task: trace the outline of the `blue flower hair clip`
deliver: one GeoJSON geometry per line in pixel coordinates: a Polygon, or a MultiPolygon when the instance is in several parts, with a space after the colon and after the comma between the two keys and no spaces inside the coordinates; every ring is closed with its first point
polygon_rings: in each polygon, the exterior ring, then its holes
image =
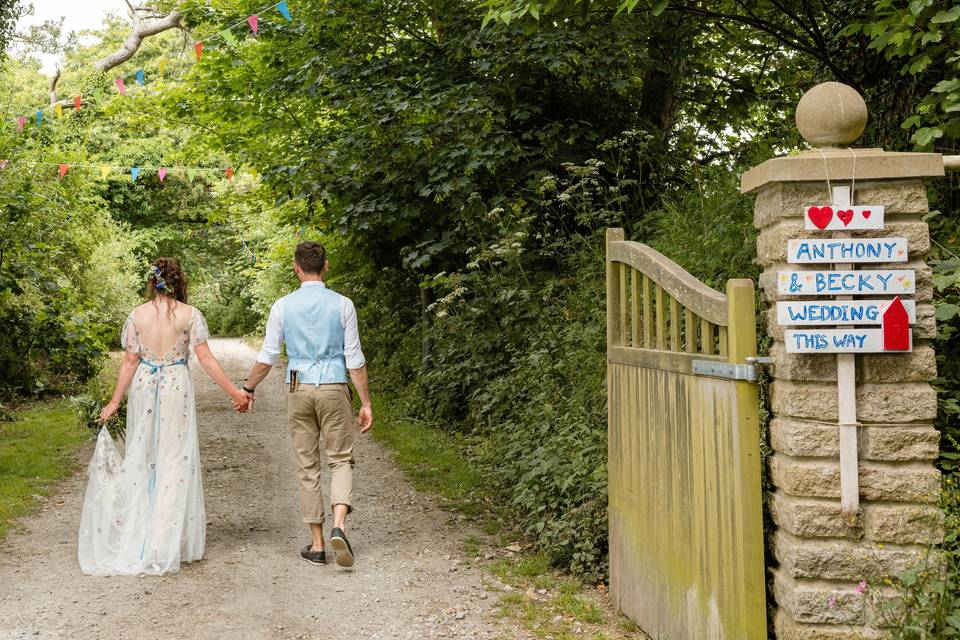
{"type": "Polygon", "coordinates": [[[152,269],[152,275],[154,279],[155,283],[154,285],[157,290],[162,292],[166,292],[166,284],[165,279],[161,276],[162,273],[159,267],[154,266],[152,269]]]}

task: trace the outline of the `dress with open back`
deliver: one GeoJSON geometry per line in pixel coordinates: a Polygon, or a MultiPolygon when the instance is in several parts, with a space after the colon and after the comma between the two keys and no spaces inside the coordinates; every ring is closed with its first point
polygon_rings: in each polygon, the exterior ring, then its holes
{"type": "Polygon", "coordinates": [[[205,544],[205,518],[193,383],[187,365],[191,348],[206,341],[209,336],[204,316],[195,308],[186,307],[190,315],[188,320],[177,328],[175,343],[163,353],[157,353],[147,346],[135,322],[135,312],[131,312],[123,328],[122,343],[127,351],[139,355],[140,361],[129,390],[123,457],[105,427],[101,429],[88,470],[88,481],[80,523],[78,557],[82,572],[93,575],[116,575],[159,574],[178,571],[180,563],[201,559],[205,544]]]}

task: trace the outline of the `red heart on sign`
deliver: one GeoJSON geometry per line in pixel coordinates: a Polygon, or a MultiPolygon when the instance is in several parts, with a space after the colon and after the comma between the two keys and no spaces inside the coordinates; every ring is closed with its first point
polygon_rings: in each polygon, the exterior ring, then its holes
{"type": "Polygon", "coordinates": [[[852,209],[845,210],[839,210],[837,213],[837,217],[843,222],[844,226],[848,226],[853,219],[854,213],[852,209]]]}
{"type": "Polygon", "coordinates": [[[808,216],[811,222],[819,229],[824,229],[830,222],[833,216],[833,209],[829,206],[820,207],[812,206],[808,208],[808,216]]]}
{"type": "Polygon", "coordinates": [[[869,210],[863,210],[861,213],[865,219],[869,219],[873,211],[869,210]]]}

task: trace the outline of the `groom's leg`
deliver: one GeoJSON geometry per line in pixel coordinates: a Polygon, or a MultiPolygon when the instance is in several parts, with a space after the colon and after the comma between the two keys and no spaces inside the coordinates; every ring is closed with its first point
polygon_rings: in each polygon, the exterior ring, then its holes
{"type": "Polygon", "coordinates": [[[288,394],[288,422],[297,465],[297,475],[299,483],[299,492],[303,517],[302,521],[310,526],[314,550],[323,550],[322,524],[324,520],[324,509],[320,478],[321,461],[320,444],[320,426],[317,418],[315,388],[307,387],[288,394]]]}
{"type": "Polygon", "coordinates": [[[353,468],[355,461],[353,455],[354,419],[348,388],[346,384],[325,386],[317,404],[317,411],[324,442],[324,447],[331,474],[330,500],[334,514],[334,527],[344,528],[345,516],[352,510],[353,468]]]}

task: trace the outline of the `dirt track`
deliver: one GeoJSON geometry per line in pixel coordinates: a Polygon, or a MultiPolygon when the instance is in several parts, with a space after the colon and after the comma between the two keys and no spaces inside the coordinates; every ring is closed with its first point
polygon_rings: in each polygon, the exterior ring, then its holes
{"type": "MultiPolygon", "coordinates": [[[[95,578],[81,575],[76,558],[76,538],[85,479],[84,468],[93,444],[81,451],[81,470],[67,481],[37,516],[23,520],[0,548],[0,640],[15,638],[309,638],[340,639],[445,637],[450,638],[514,638],[516,632],[497,622],[491,612],[497,597],[483,589],[483,571],[460,562],[461,540],[473,532],[411,488],[383,448],[367,436],[358,437],[354,515],[348,520],[348,532],[358,560],[352,571],[331,564],[318,568],[302,561],[297,552],[308,540],[306,527],[300,523],[290,447],[284,421],[284,390],[277,370],[260,386],[255,411],[242,417],[234,413],[227,399],[194,362],[208,527],[205,559],[169,576],[95,578]]],[[[233,379],[241,379],[254,359],[254,352],[237,339],[216,339],[210,345],[233,379]]]]}

